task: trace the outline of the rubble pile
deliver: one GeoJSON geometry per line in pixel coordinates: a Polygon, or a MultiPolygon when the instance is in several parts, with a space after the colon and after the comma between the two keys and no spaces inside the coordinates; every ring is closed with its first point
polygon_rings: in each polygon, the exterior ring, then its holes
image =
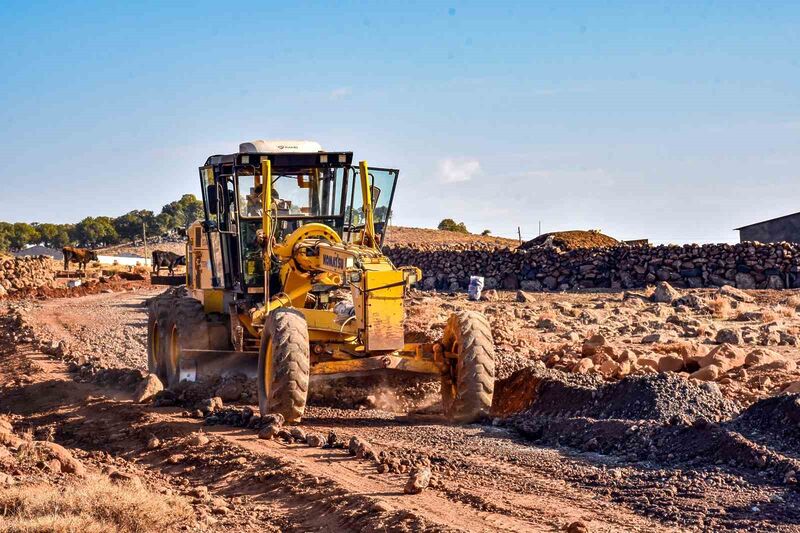
{"type": "Polygon", "coordinates": [[[621,245],[607,247],[585,248],[566,251],[553,245],[533,247],[529,249],[514,249],[481,243],[447,244],[385,245],[384,251],[396,265],[412,265],[421,268],[424,274],[422,284],[425,289],[456,290],[466,288],[471,275],[485,276],[485,289],[566,290],[585,288],[637,288],[665,280],[678,287],[700,288],[728,285],[744,289],[779,289],[800,287],[800,245],[786,242],[765,244],[754,242],[732,244],[635,246],[621,245]]]}
{"type": "MultiPolygon", "coordinates": [[[[740,469],[747,475],[765,477],[778,483],[795,485],[800,462],[794,457],[797,441],[798,395],[784,395],[759,401],[740,414],[738,406],[722,396],[716,385],[685,380],[670,373],[627,378],[618,382],[593,386],[588,381],[580,382],[568,374],[530,368],[523,371],[525,382],[535,382],[537,386],[528,388],[527,409],[497,421],[501,425],[512,428],[525,438],[547,445],[568,446],[585,451],[617,456],[628,461],[654,461],[661,464],[710,465],[726,464],[740,469]]],[[[509,403],[503,398],[495,398],[496,407],[509,403]]],[[[519,406],[519,398],[510,400],[519,406]]]]}
{"type": "Polygon", "coordinates": [[[45,256],[9,257],[0,258],[0,299],[21,290],[38,288],[51,285],[55,279],[55,275],[58,268],[58,263],[50,258],[45,256]]]}

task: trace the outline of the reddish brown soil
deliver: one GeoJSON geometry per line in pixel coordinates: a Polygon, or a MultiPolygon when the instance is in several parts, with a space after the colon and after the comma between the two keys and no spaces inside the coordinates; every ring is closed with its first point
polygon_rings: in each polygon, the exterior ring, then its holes
{"type": "Polygon", "coordinates": [[[62,280],[61,286],[51,287],[42,287],[35,289],[28,289],[17,291],[6,296],[6,300],[41,300],[59,298],[72,298],[85,296],[93,294],[127,292],[134,291],[149,286],[149,281],[145,280],[141,281],[128,281],[116,277],[112,277],[106,282],[100,282],[96,280],[72,288],[65,286],[66,280],[62,280]]]}
{"type": "Polygon", "coordinates": [[[573,230],[571,231],[566,231],[546,233],[522,244],[519,248],[526,249],[542,245],[547,242],[550,237],[552,237],[552,244],[564,250],[571,250],[581,248],[607,247],[616,245],[620,242],[613,238],[596,231],[573,230]]]}
{"type": "Polygon", "coordinates": [[[398,226],[390,226],[387,231],[386,239],[386,243],[392,245],[435,244],[453,244],[476,243],[484,243],[493,245],[513,248],[519,245],[519,241],[502,237],[486,236],[471,234],[466,234],[455,232],[435,229],[402,227],[398,226]]]}
{"type": "MultiPolygon", "coordinates": [[[[554,531],[578,520],[592,531],[682,531],[694,529],[796,531],[800,521],[792,509],[798,501],[797,489],[731,465],[684,464],[632,459],[618,453],[604,455],[559,442],[558,433],[539,443],[524,439],[511,427],[490,425],[451,426],[439,414],[398,414],[376,409],[343,409],[311,405],[300,428],[324,435],[332,430],[345,439],[357,434],[378,450],[404,457],[427,456],[437,467],[438,483],[418,496],[402,494],[408,474],[378,474],[374,462],[353,458],[343,451],[257,439],[255,431],[223,425],[205,426],[201,420],[182,416],[180,409],[131,404],[126,388],[104,388],[76,381],[61,362],[46,358],[22,338],[13,349],[3,353],[0,368],[0,405],[16,416],[15,425],[33,428],[55,427],[55,439],[83,458],[97,452],[111,454],[120,466],[136,472],[156,490],[167,489],[190,498],[199,485],[208,488],[210,499],[193,498],[199,523],[189,529],[306,531],[313,530],[410,531],[554,531]],[[189,439],[202,430],[212,439],[205,446],[192,445],[189,439]],[[161,446],[150,450],[144,445],[151,434],[161,440],[161,446]]],[[[157,293],[155,289],[135,293],[99,294],[77,299],[50,300],[27,307],[38,336],[48,334],[67,341],[72,351],[80,351],[108,365],[145,367],[143,297],[157,293]]],[[[582,312],[590,308],[602,322],[626,309],[627,302],[614,294],[547,295],[538,306],[511,302],[510,294],[495,302],[466,302],[462,296],[447,297],[417,294],[409,308],[411,333],[422,336],[436,333],[439,316],[467,306],[489,311],[495,333],[502,341],[500,364],[512,364],[513,346],[525,346],[525,359],[535,358],[537,347],[557,343],[557,334],[537,327],[537,317],[548,316],[588,330],[596,328],[582,312]]],[[[643,310],[624,311],[625,321],[635,322],[643,310]]],[[[566,431],[583,418],[559,418],[566,431]]],[[[667,453],[654,442],[657,458],[667,453]]],[[[573,435],[564,433],[567,444],[573,435]]]]}

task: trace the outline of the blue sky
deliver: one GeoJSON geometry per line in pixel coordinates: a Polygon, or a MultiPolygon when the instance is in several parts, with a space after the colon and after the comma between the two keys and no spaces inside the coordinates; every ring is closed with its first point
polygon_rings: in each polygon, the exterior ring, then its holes
{"type": "Polygon", "coordinates": [[[137,208],[155,209],[187,192],[198,192],[197,168],[209,154],[235,152],[240,141],[262,138],[318,140],[326,148],[351,150],[371,164],[401,168],[394,223],[428,228],[447,216],[465,222],[471,231],[490,229],[494,234],[536,236],[539,220],[543,230],[598,228],[617,238],[649,238],[655,242],[735,242],[734,227],[800,210],[800,3],[796,2],[292,2],[211,3],[203,2],[4,2],[0,6],[0,221],[74,222],[90,214],[118,215],[137,208]]]}

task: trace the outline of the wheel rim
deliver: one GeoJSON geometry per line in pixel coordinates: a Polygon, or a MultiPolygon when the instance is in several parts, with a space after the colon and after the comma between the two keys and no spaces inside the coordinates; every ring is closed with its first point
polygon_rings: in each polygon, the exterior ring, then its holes
{"type": "Polygon", "coordinates": [[[180,381],[178,362],[179,358],[179,352],[178,331],[177,326],[173,326],[169,335],[167,365],[168,377],[170,381],[170,385],[177,383],[180,381]]]}
{"type": "Polygon", "coordinates": [[[159,337],[160,333],[157,322],[155,322],[152,327],[149,342],[150,343],[148,356],[151,360],[151,368],[157,372],[159,367],[159,337]]]}

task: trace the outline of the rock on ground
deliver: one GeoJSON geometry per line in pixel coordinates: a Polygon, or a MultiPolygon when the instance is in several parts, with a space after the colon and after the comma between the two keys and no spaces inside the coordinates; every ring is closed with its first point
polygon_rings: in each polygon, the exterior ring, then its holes
{"type": "Polygon", "coordinates": [[[148,374],[139,384],[137,387],[132,400],[137,403],[144,403],[152,400],[155,396],[155,395],[164,390],[163,384],[155,374],[148,374]]]}

